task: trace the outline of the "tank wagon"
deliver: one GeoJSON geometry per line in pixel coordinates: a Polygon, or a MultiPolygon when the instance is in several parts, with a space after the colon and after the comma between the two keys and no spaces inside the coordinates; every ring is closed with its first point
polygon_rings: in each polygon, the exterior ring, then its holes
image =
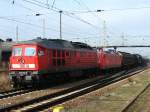
{"type": "Polygon", "coordinates": [[[119,51],[120,54],[122,54],[122,64],[121,62],[122,68],[129,68],[134,66],[141,65],[143,64],[143,60],[141,55],[137,54],[132,54],[124,52],[119,51]]]}
{"type": "Polygon", "coordinates": [[[45,81],[46,80],[51,81],[50,79],[56,77],[54,78],[59,78],[63,76],[63,78],[72,77],[82,76],[86,75],[95,74],[103,70],[114,68],[131,67],[137,65],[142,59],[140,55],[131,54],[122,52],[110,51],[104,51],[101,49],[95,49],[84,43],[67,41],[66,40],[52,39],[33,39],[33,40],[21,42],[14,45],[13,46],[12,50],[12,54],[10,58],[10,65],[9,69],[10,73],[9,74],[11,79],[14,86],[17,85],[22,85],[34,84],[45,81]]]}

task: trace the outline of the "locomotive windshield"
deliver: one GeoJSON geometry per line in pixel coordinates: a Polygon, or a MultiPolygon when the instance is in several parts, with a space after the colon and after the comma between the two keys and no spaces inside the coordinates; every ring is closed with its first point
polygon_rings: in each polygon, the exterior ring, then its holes
{"type": "Polygon", "coordinates": [[[22,48],[13,48],[13,50],[12,55],[15,56],[21,56],[22,52],[22,48]]]}
{"type": "Polygon", "coordinates": [[[27,56],[35,56],[36,54],[36,49],[32,47],[27,47],[26,46],[24,55],[27,56]]]}

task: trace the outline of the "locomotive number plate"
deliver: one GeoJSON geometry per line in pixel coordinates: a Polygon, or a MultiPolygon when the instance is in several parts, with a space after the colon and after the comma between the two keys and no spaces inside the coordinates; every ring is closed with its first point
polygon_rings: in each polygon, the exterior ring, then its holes
{"type": "Polygon", "coordinates": [[[24,64],[20,64],[20,67],[23,68],[26,66],[24,64]]]}

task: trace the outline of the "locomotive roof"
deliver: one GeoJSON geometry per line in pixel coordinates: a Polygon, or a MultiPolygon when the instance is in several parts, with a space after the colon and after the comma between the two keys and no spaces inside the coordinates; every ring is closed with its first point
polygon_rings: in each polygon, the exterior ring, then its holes
{"type": "Polygon", "coordinates": [[[130,55],[132,54],[127,52],[117,51],[120,52],[122,54],[126,54],[130,55]]]}
{"type": "Polygon", "coordinates": [[[76,48],[80,48],[93,49],[92,47],[87,44],[79,42],[71,42],[72,45],[76,48]]]}
{"type": "Polygon", "coordinates": [[[88,45],[84,43],[77,42],[73,42],[65,40],[59,39],[46,39],[36,38],[38,39],[34,39],[32,40],[19,42],[18,44],[35,44],[48,48],[55,48],[59,49],[60,47],[60,49],[64,48],[68,48],[73,49],[73,48],[78,49],[91,49],[93,48],[88,45]]]}

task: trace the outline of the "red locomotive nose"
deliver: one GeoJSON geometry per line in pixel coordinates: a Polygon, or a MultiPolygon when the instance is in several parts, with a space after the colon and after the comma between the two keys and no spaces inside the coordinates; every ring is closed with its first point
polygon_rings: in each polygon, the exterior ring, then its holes
{"type": "Polygon", "coordinates": [[[24,44],[22,45],[18,44],[20,45],[15,45],[13,46],[12,55],[10,59],[10,70],[18,70],[16,71],[22,70],[20,71],[25,70],[37,70],[37,65],[36,67],[37,63],[37,50],[35,45],[28,45],[24,44]]]}

